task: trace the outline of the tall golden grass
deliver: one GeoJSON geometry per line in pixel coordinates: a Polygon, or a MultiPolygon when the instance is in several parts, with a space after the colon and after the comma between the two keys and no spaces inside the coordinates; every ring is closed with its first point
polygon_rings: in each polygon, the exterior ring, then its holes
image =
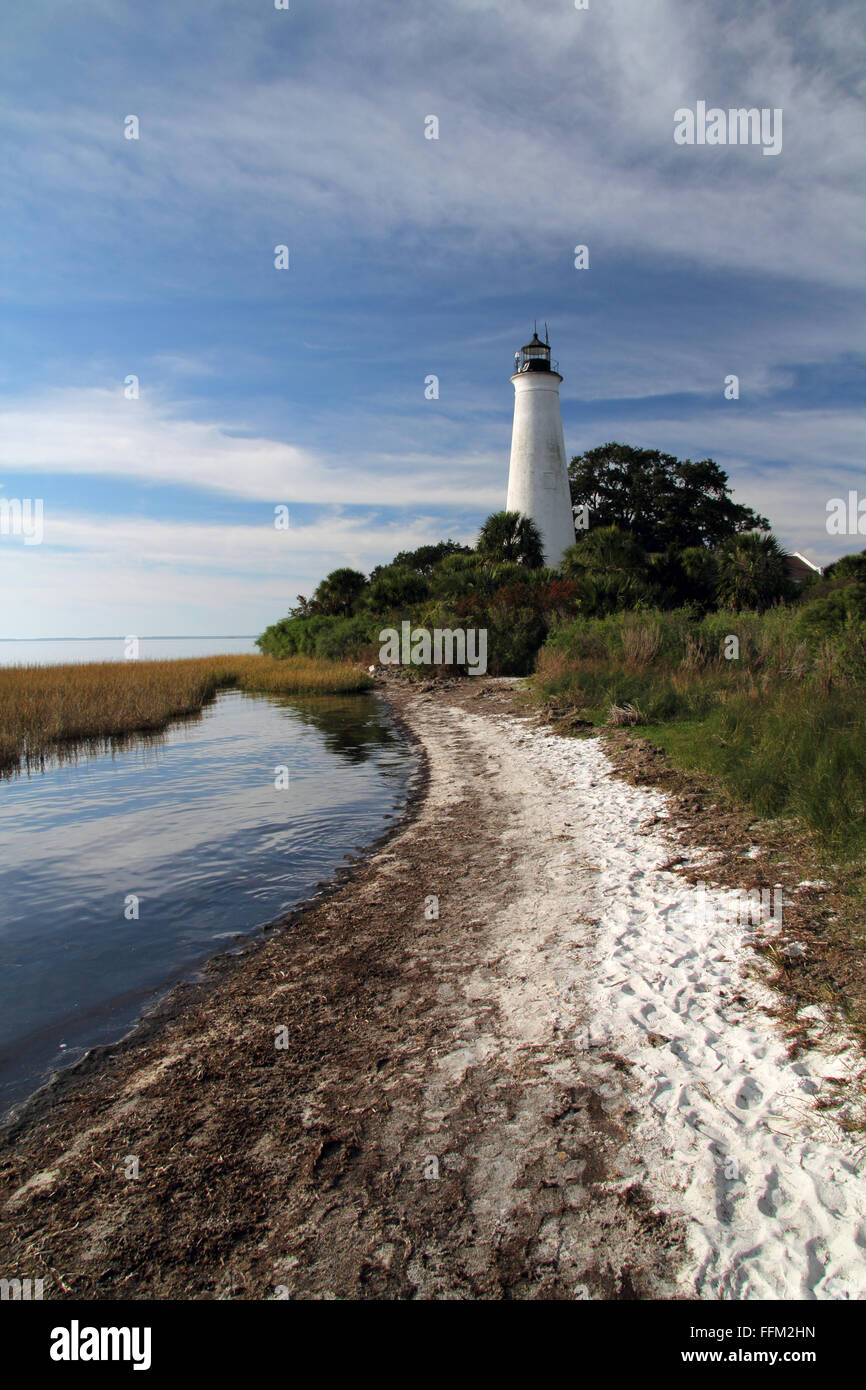
{"type": "Polygon", "coordinates": [[[9,773],[25,767],[39,766],[47,756],[75,744],[106,745],[133,734],[163,730],[172,719],[198,712],[220,689],[231,688],[288,695],[352,693],[370,687],[370,678],[361,668],[303,656],[280,660],[258,655],[228,655],[199,658],[0,668],[0,771],[9,773]]]}

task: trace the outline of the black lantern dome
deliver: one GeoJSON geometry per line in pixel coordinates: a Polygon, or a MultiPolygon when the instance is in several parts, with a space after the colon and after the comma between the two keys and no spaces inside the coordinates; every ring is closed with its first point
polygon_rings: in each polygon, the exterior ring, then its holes
{"type": "Polygon", "coordinates": [[[531,341],[523,346],[520,353],[515,353],[515,373],[548,371],[556,370],[557,364],[551,364],[551,352],[549,341],[540,339],[536,330],[531,341]]]}

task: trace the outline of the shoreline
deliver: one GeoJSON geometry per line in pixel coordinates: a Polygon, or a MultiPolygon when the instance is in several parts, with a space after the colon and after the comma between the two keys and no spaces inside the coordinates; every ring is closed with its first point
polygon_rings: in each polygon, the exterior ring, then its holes
{"type": "Polygon", "coordinates": [[[0,779],[27,775],[49,762],[75,760],[81,751],[99,754],[120,750],[141,738],[158,737],[179,721],[200,716],[222,691],[235,689],[251,694],[274,694],[297,698],[361,693],[372,689],[371,677],[358,665],[296,655],[279,662],[260,653],[255,655],[228,654],[221,656],[129,659],[94,662],[0,667],[0,686],[5,699],[5,725],[0,731],[0,779]],[[130,692],[135,698],[131,707],[126,704],[130,692]],[[34,711],[25,720],[24,710],[34,711]]]}
{"type": "MultiPolygon", "coordinates": [[[[186,1008],[204,1001],[238,965],[263,946],[271,933],[290,929],[300,917],[351,882],[373,856],[412,821],[426,793],[428,770],[423,744],[392,703],[379,690],[361,692],[380,696],[395,727],[412,747],[418,763],[408,780],[406,797],[399,815],[349,864],[338,867],[330,878],[317,884],[311,895],[277,918],[246,933],[237,933],[237,946],[225,948],[205,958],[190,976],[158,988],[158,1001],[139,1015],[123,1035],[114,1041],[89,1048],[80,1059],[51,1073],[36,1090],[12,1107],[5,1116],[0,1116],[0,1160],[6,1146],[13,1143],[18,1134],[48,1118],[53,1107],[88,1079],[99,1079],[115,1058],[141,1043],[153,1043],[167,1024],[178,1018],[186,1008]]],[[[200,715],[201,710],[179,715],[172,725],[200,715]]],[[[127,736],[131,739],[147,738],[146,732],[127,736]]]]}
{"type": "Polygon", "coordinates": [[[695,931],[685,878],[671,871],[686,813],[671,796],[624,782],[598,739],[565,739],[513,704],[511,683],[486,679],[380,691],[420,751],[418,779],[400,821],[337,881],[237,952],[211,959],[205,982],[172,990],[171,1005],[21,1114],[0,1143],[0,1200],[11,1275],[45,1278],[48,1298],[576,1298],[858,1297],[856,1253],[844,1232],[866,1205],[864,1181],[848,1169],[844,1141],[821,1137],[826,1118],[800,1112],[787,1137],[772,1129],[793,1084],[804,1106],[820,1081],[823,1052],[805,1052],[790,1066],[755,952],[695,931]],[[789,1257],[810,1238],[824,1242],[828,1261],[805,1277],[789,1257]],[[738,1178],[718,1194],[719,1145],[739,1161],[738,1178]],[[817,1157],[839,1170],[830,1190],[805,1180],[817,1157]],[[764,1195],[768,1165],[797,1214],[764,1195]],[[849,1216],[831,1216],[842,1189],[849,1216]]]}

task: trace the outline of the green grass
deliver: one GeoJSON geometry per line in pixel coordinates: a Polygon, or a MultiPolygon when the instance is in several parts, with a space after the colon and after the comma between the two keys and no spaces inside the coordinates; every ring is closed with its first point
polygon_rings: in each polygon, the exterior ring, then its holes
{"type": "Polygon", "coordinates": [[[791,610],[778,610],[763,616],[718,614],[697,622],[682,614],[625,614],[593,622],[586,619],[555,632],[541,653],[532,685],[535,697],[561,716],[572,713],[597,726],[634,720],[636,730],[664,748],[675,766],[714,774],[731,796],[761,817],[796,816],[835,853],[861,857],[866,849],[866,672],[863,631],[851,627],[833,638],[804,641],[791,610]],[[723,655],[725,639],[739,637],[740,659],[727,661],[723,655]]]}

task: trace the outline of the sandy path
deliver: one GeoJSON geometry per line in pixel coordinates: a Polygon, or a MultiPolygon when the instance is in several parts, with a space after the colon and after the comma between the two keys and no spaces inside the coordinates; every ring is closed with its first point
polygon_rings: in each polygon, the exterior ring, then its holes
{"type": "Polygon", "coordinates": [[[663,796],[616,780],[597,741],[562,740],[513,717],[503,685],[465,682],[459,695],[443,691],[399,696],[426,754],[430,784],[417,814],[353,880],[273,934],[152,1031],[63,1087],[0,1151],[0,1201],[10,1276],[47,1276],[46,1296],[121,1297],[481,1297],[860,1296],[866,1190],[853,1147],[823,1136],[815,1115],[801,1105],[781,1137],[766,1125],[779,1096],[803,1098],[828,1059],[819,1053],[791,1067],[743,967],[748,947],[698,932],[687,885],[662,867],[671,856],[663,796]],[[130,1153],[140,1160],[137,1180],[123,1173],[130,1153]],[[283,1027],[288,1047],[273,1045],[283,1027]]]}
{"type": "MultiPolygon", "coordinates": [[[[586,940],[586,922],[596,923],[572,987],[586,1007],[587,1029],[581,1038],[570,1003],[561,1020],[579,1049],[581,1072],[603,1090],[617,1084],[607,1061],[612,1052],[626,1061],[629,1081],[611,1115],[628,1126],[631,1143],[639,1153],[638,1173],[657,1206],[686,1225],[689,1252],[678,1273],[683,1292],[705,1298],[866,1298],[866,1150],[862,1134],[846,1135],[836,1119],[861,1116],[866,1074],[859,1050],[831,1028],[816,1006],[807,1011],[815,1044],[792,1058],[774,1016],[779,998],[766,986],[762,963],[747,943],[751,924],[740,919],[735,891],[696,887],[664,866],[674,859],[704,865],[711,880],[713,854],[697,849],[683,854],[668,819],[670,800],[662,792],[634,787],[617,778],[599,740],[572,741],[515,720],[468,717],[471,730],[498,734],[506,787],[535,775],[535,786],[525,802],[524,834],[535,824],[546,843],[564,842],[561,856],[546,856],[551,884],[535,925],[573,922],[574,927],[549,933],[551,941],[586,940]]],[[[785,940],[783,891],[779,921],[761,925],[785,940]]]]}

